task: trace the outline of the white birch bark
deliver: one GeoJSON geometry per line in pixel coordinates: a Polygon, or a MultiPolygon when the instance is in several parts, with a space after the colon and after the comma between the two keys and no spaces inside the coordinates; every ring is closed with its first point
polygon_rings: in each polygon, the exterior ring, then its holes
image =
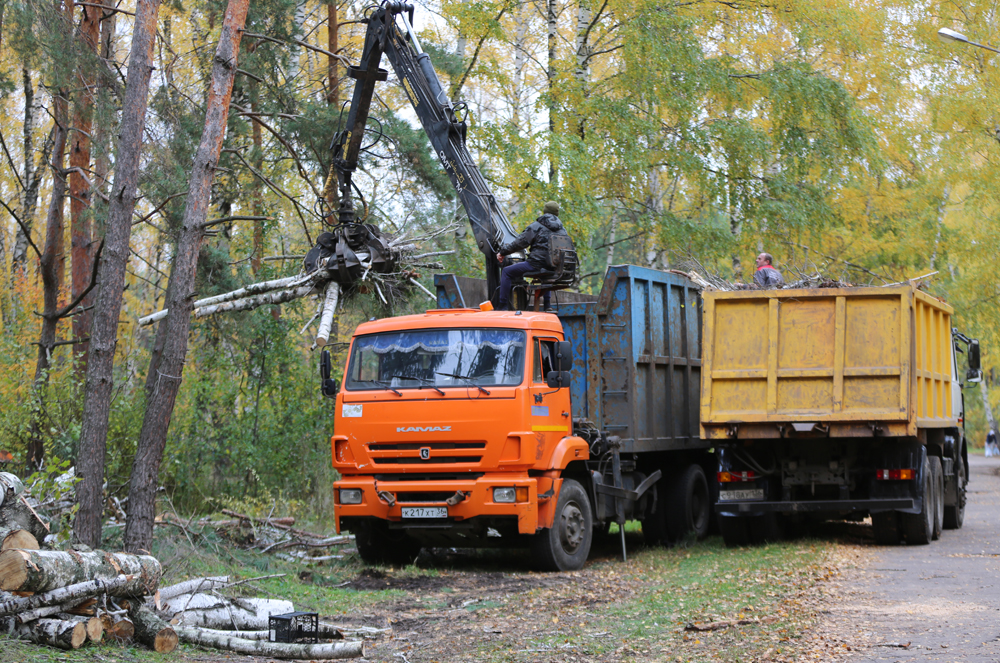
{"type": "Polygon", "coordinates": [[[327,286],[318,331],[317,329],[316,345],[323,348],[328,342],[336,310],[339,302],[340,288],[339,284],[335,282],[330,282],[327,286]]]}
{"type": "Polygon", "coordinates": [[[114,594],[127,587],[135,580],[131,576],[121,575],[111,580],[92,580],[60,588],[26,597],[14,597],[0,601],[0,616],[12,615],[35,609],[44,606],[57,606],[61,608],[62,604],[83,598],[100,594],[114,594]]]}
{"type": "Polygon", "coordinates": [[[364,641],[340,642],[308,645],[285,643],[277,643],[239,638],[230,636],[209,634],[199,628],[175,628],[180,639],[185,642],[248,655],[283,659],[322,660],[329,660],[345,658],[359,658],[365,655],[364,641]]]}

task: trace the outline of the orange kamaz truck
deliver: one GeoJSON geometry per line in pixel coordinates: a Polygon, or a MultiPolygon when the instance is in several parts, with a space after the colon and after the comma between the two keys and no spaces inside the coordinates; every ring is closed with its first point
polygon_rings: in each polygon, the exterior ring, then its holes
{"type": "Polygon", "coordinates": [[[599,297],[559,294],[557,314],[525,311],[500,312],[467,306],[476,287],[485,292],[484,282],[437,275],[439,308],[422,314],[375,320],[360,325],[353,335],[341,385],[328,384],[327,392],[337,391],[333,465],[343,476],[334,485],[337,530],[355,532],[359,553],[367,563],[410,563],[424,546],[529,546],[540,569],[576,570],[586,562],[594,532],[605,532],[612,522],[640,521],[647,540],[664,543],[707,535],[715,482],[705,476],[714,470],[714,459],[699,436],[698,400],[701,360],[701,307],[697,289],[684,277],[635,266],[610,267],[599,297]]]}

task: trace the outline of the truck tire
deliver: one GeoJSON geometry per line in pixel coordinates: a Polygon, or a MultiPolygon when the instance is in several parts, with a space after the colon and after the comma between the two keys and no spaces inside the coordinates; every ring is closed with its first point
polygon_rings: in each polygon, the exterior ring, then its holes
{"type": "Polygon", "coordinates": [[[750,542],[755,545],[778,542],[784,539],[784,524],[782,518],[779,514],[772,512],[767,512],[762,515],[749,517],[747,524],[750,542]]]}
{"type": "Polygon", "coordinates": [[[925,457],[922,468],[922,481],[921,485],[922,499],[922,508],[920,512],[915,514],[904,513],[900,515],[903,532],[908,545],[925,545],[930,543],[933,535],[934,521],[933,486],[929,461],[925,457]]]}
{"type": "Polygon", "coordinates": [[[360,558],[368,565],[406,566],[414,562],[421,550],[421,545],[404,531],[400,530],[390,530],[384,521],[377,520],[363,522],[354,532],[356,545],[360,558]]]}
{"type": "Polygon", "coordinates": [[[567,479],[562,482],[552,527],[537,533],[534,537],[532,548],[532,555],[536,565],[540,570],[557,571],[577,570],[583,567],[589,555],[593,532],[593,520],[591,504],[586,492],[578,482],[572,479],[567,479]]]}
{"type": "Polygon", "coordinates": [[[960,529],[964,522],[964,517],[966,498],[966,472],[963,460],[960,456],[955,463],[955,480],[957,484],[956,489],[957,498],[955,505],[948,505],[944,507],[943,522],[944,529],[960,529]]]}
{"type": "Polygon", "coordinates": [[[932,536],[933,540],[939,540],[943,526],[944,498],[944,480],[941,459],[935,455],[929,458],[934,495],[934,524],[932,536]]]}
{"type": "Polygon", "coordinates": [[[700,465],[692,464],[686,468],[669,488],[669,495],[665,510],[667,523],[667,530],[670,540],[675,542],[680,541],[693,532],[698,541],[704,539],[708,533],[710,521],[710,502],[708,484],[704,471],[700,465]]]}
{"type": "Polygon", "coordinates": [[[877,545],[890,546],[897,546],[900,542],[900,531],[899,514],[895,511],[888,511],[884,512],[871,514],[875,541],[877,545]]]}
{"type": "Polygon", "coordinates": [[[749,545],[750,541],[747,523],[748,518],[743,516],[733,516],[719,515],[717,519],[722,537],[727,548],[743,547],[749,545]]]}

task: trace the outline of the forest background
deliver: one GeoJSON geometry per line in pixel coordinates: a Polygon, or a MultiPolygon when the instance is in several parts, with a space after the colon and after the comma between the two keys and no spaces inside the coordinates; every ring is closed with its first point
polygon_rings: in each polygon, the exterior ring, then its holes
{"type": "MultiPolygon", "coordinates": [[[[416,28],[451,98],[466,102],[470,149],[518,229],[534,219],[545,200],[556,199],[583,260],[580,290],[599,290],[606,265],[622,263],[704,270],[731,280],[750,280],[754,255],[768,250],[788,280],[815,273],[859,284],[884,284],[935,272],[925,287],[955,307],[957,327],[982,341],[986,380],[966,390],[969,440],[980,446],[988,425],[985,407],[1000,381],[996,262],[1000,249],[1000,64],[988,52],[937,41],[936,29],[949,26],[981,42],[1000,43],[997,9],[992,3],[830,0],[657,2],[652,0],[434,0],[418,4],[416,28]]],[[[80,435],[92,294],[57,320],[46,338],[41,312],[57,310],[84,295],[99,250],[116,163],[116,141],[135,10],[133,1],[0,0],[0,422],[0,449],[21,469],[33,458],[55,473],[75,462],[80,435]]],[[[353,86],[344,65],[357,62],[364,35],[365,4],[253,0],[247,19],[223,150],[211,194],[210,226],[198,262],[197,295],[202,298],[264,279],[295,274],[323,226],[320,202],[329,167],[329,145],[353,86]]],[[[187,359],[160,475],[164,499],[185,511],[215,510],[224,503],[317,517],[331,510],[329,442],[333,421],[331,402],[321,397],[311,334],[301,332],[318,305],[312,299],[193,320],[187,359]]],[[[106,471],[108,504],[125,497],[145,405],[147,372],[157,330],[135,322],[162,306],[180,229],[188,177],[204,120],[209,76],[225,3],[214,0],[169,0],[159,10],[139,185],[116,355],[106,471]]],[[[446,252],[443,271],[482,277],[482,261],[457,198],[392,75],[378,90],[358,183],[368,220],[393,233],[428,234],[454,224],[427,249],[446,252]]],[[[383,302],[373,293],[354,293],[339,313],[336,330],[342,343],[364,318],[423,310],[428,296],[416,289],[383,302]]],[[[430,272],[419,279],[433,291],[430,272]]]]}

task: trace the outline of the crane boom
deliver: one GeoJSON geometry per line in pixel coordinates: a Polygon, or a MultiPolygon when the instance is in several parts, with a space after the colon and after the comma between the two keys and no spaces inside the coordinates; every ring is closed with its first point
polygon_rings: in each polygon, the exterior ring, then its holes
{"type": "Polygon", "coordinates": [[[438,157],[449,177],[466,211],[478,247],[485,257],[488,291],[492,297],[498,287],[500,267],[496,257],[497,249],[518,237],[472,157],[466,144],[467,123],[456,115],[455,107],[445,92],[428,56],[421,48],[412,26],[413,5],[393,0],[387,0],[375,8],[366,18],[367,28],[360,64],[348,68],[348,75],[356,80],[345,129],[337,134],[332,143],[333,165],[337,173],[340,202],[337,217],[340,224],[356,223],[352,191],[352,175],[357,166],[376,83],[387,79],[388,71],[378,68],[383,55],[389,61],[438,157]]]}

